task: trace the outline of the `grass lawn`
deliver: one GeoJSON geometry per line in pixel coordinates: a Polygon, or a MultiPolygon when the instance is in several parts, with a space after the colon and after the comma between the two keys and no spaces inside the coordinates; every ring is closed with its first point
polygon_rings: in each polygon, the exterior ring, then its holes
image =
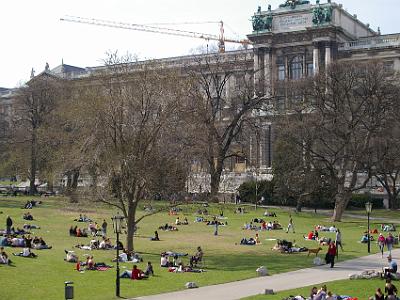
{"type": "MultiPolygon", "coordinates": [[[[369,297],[374,295],[376,289],[379,288],[384,292],[385,281],[381,279],[362,279],[358,280],[342,280],[323,283],[327,285],[327,290],[332,292],[333,294],[342,295],[346,295],[360,299],[368,299],[369,297]]],[[[260,300],[264,299],[273,300],[281,300],[290,296],[294,296],[301,295],[305,297],[309,297],[312,286],[309,286],[298,289],[289,290],[280,292],[273,295],[261,295],[243,298],[247,300],[260,300]]],[[[398,282],[393,282],[396,287],[399,288],[398,282]]],[[[319,289],[323,284],[317,285],[315,286],[319,289]]]]}
{"type": "MultiPolygon", "coordinates": [[[[238,280],[255,277],[255,269],[264,264],[271,273],[285,272],[311,266],[313,257],[304,253],[294,254],[280,254],[270,250],[276,242],[268,239],[286,239],[296,241],[297,245],[311,248],[318,247],[315,241],[305,241],[303,237],[318,224],[328,225],[332,224],[326,216],[309,213],[293,214],[296,233],[287,233],[283,230],[260,232],[261,245],[253,246],[238,245],[242,237],[255,237],[255,232],[242,230],[243,223],[257,217],[262,217],[263,209],[248,208],[248,214],[234,214],[234,206],[224,206],[224,213],[227,218],[228,226],[219,226],[219,236],[213,236],[214,227],[193,222],[199,205],[185,206],[179,215],[181,219],[185,216],[189,219],[190,225],[180,226],[178,232],[165,232],[158,230],[161,241],[153,242],[148,239],[160,225],[175,222],[175,216],[170,216],[164,212],[144,219],[139,225],[138,234],[135,238],[135,250],[143,254],[144,262],[137,265],[144,270],[147,261],[152,261],[155,269],[156,277],[142,281],[121,280],[121,295],[126,298],[183,289],[185,282],[194,281],[201,286],[238,280]],[[199,244],[204,249],[205,257],[206,273],[169,273],[164,269],[159,268],[160,253],[168,250],[193,254],[199,244]]],[[[41,229],[32,231],[32,235],[42,236],[47,243],[54,248],[50,250],[33,251],[40,256],[36,259],[12,257],[15,267],[0,265],[1,285],[11,287],[2,289],[2,299],[16,299],[20,298],[15,292],[14,286],[28,295],[30,300],[41,299],[63,299],[64,281],[74,281],[76,299],[115,299],[115,268],[107,271],[87,271],[80,273],[74,270],[74,265],[63,261],[65,257],[64,249],[74,249],[83,260],[85,254],[94,255],[95,262],[104,262],[110,264],[115,255],[115,251],[94,250],[89,252],[72,247],[78,243],[88,244],[91,238],[78,238],[69,236],[68,230],[71,225],[87,226],[86,223],[72,222],[82,212],[101,224],[104,217],[109,224],[108,231],[112,231],[111,216],[116,213],[113,208],[102,206],[67,203],[64,199],[55,197],[41,198],[44,203],[30,211],[36,220],[29,222],[23,220],[22,215],[26,210],[20,209],[29,197],[0,198],[0,228],[4,228],[6,216],[10,215],[14,221],[14,225],[21,227],[25,223],[41,225],[41,229]]],[[[336,225],[342,230],[345,252],[340,254],[339,261],[366,255],[366,245],[357,242],[366,228],[365,220],[347,219],[336,225]]],[[[288,211],[276,209],[277,218],[284,227],[288,224],[288,211]]],[[[220,207],[216,205],[208,208],[210,213],[218,214],[220,207]]],[[[132,268],[132,263],[122,263],[121,271],[132,268]]],[[[8,253],[21,251],[15,248],[5,248],[8,253]]],[[[334,238],[334,233],[321,233],[320,235],[334,238]]],[[[376,244],[372,243],[372,252],[378,251],[376,244]]],[[[372,224],[372,228],[379,228],[380,223],[372,224]]],[[[111,238],[115,244],[114,234],[110,233],[111,238]]],[[[187,258],[183,263],[189,263],[187,258]]]]}

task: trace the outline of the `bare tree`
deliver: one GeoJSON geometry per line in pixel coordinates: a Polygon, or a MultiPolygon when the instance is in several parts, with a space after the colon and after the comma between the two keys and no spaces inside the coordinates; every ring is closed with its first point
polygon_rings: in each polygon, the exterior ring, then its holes
{"type": "Polygon", "coordinates": [[[50,116],[57,105],[60,89],[60,83],[58,78],[47,73],[44,73],[32,79],[24,86],[19,89],[15,99],[13,121],[13,144],[15,147],[15,161],[18,161],[18,173],[27,175],[30,181],[30,186],[29,193],[34,195],[37,191],[35,184],[37,173],[43,167],[45,162],[48,158],[47,153],[48,146],[45,142],[47,133],[45,129],[49,124],[50,116]]]}
{"type": "Polygon", "coordinates": [[[198,131],[197,139],[198,155],[206,161],[211,179],[211,198],[215,198],[218,193],[221,176],[224,168],[224,163],[230,158],[244,155],[240,145],[240,136],[246,124],[251,118],[251,113],[254,109],[259,108],[266,99],[255,96],[253,85],[253,71],[249,71],[245,61],[239,59],[227,60],[221,54],[209,54],[193,58],[196,63],[195,67],[191,65],[187,68],[187,72],[192,80],[192,86],[190,90],[191,101],[189,105],[189,110],[198,131]],[[227,85],[230,81],[235,84],[235,88],[227,85]]]}
{"type": "MultiPolygon", "coordinates": [[[[132,64],[130,56],[121,58],[114,54],[109,56],[103,73],[91,79],[99,84],[90,98],[86,99],[85,106],[90,106],[90,111],[86,111],[87,132],[83,140],[88,151],[84,152],[84,156],[90,164],[99,181],[97,188],[97,199],[118,208],[127,219],[127,250],[134,250],[133,237],[136,225],[147,214],[137,217],[138,204],[155,192],[159,190],[160,178],[165,175],[175,178],[182,177],[180,157],[184,155],[185,146],[183,140],[185,138],[183,124],[180,117],[182,112],[180,102],[184,94],[184,87],[180,85],[180,79],[172,71],[164,70],[150,62],[143,64],[138,63],[132,64]],[[169,170],[167,175],[165,169],[169,170]]],[[[164,191],[168,185],[174,185],[175,190],[180,188],[184,190],[185,177],[179,181],[171,180],[162,182],[164,191]]]]}
{"type": "Polygon", "coordinates": [[[323,164],[336,188],[335,205],[333,220],[340,221],[343,213],[350,199],[353,192],[364,187],[368,179],[360,184],[357,183],[359,171],[366,170],[366,161],[370,153],[373,139],[382,127],[390,102],[393,97],[391,83],[381,65],[377,63],[361,64],[332,64],[325,74],[320,74],[307,84],[303,91],[308,101],[300,104],[301,109],[290,117],[296,122],[296,128],[291,137],[303,149],[303,153],[308,153],[314,165],[323,164]]]}

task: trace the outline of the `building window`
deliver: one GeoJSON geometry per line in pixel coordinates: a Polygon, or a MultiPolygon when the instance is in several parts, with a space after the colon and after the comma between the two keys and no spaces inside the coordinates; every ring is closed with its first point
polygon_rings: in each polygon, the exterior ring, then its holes
{"type": "Polygon", "coordinates": [[[313,76],[314,74],[314,68],[313,63],[307,63],[307,75],[309,76],[313,76]]]}
{"type": "Polygon", "coordinates": [[[290,63],[290,79],[297,80],[302,78],[303,72],[303,58],[300,56],[296,56],[295,59],[294,57],[290,63]]]}
{"type": "Polygon", "coordinates": [[[285,80],[285,65],[281,64],[283,65],[278,65],[278,80],[282,81],[285,80]]]}

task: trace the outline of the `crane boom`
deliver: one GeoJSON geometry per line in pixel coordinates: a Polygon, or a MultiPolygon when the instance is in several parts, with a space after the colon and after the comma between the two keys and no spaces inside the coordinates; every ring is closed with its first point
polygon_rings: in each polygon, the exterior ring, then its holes
{"type": "Polygon", "coordinates": [[[214,40],[219,42],[219,52],[225,52],[225,42],[237,43],[249,45],[250,44],[250,40],[245,40],[225,39],[224,36],[223,22],[220,20],[220,36],[210,34],[184,30],[161,27],[150,25],[139,24],[122,22],[117,22],[113,21],[90,18],[86,18],[73,16],[66,16],[59,19],[62,21],[100,26],[125,29],[164,34],[194,38],[199,38],[207,40],[214,40]]]}

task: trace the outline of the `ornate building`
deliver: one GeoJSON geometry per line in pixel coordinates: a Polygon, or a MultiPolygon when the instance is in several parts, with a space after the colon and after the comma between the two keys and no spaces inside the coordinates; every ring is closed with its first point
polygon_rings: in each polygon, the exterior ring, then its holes
{"type": "MultiPolygon", "coordinates": [[[[322,3],[320,1],[288,0],[274,10],[270,5],[264,10],[260,6],[252,17],[253,32],[247,36],[252,43],[252,49],[228,52],[219,54],[220,59],[227,68],[234,68],[226,86],[225,96],[229,98],[231,94],[243,81],[249,79],[253,82],[254,93],[261,96],[276,95],[274,102],[269,104],[268,114],[264,111],[255,112],[256,117],[260,120],[258,126],[251,135],[247,149],[249,159],[233,159],[226,164],[220,188],[221,192],[233,193],[239,184],[246,180],[270,178],[270,169],[273,161],[274,117],[290,109],[291,101],[296,101],[291,92],[285,87],[285,83],[303,78],[323,71],[334,61],[358,61],[381,60],[388,69],[400,72],[400,34],[381,35],[379,31],[372,30],[369,25],[361,22],[356,15],[352,15],[343,9],[342,5],[329,1],[322,3]]],[[[79,68],[62,64],[49,72],[66,80],[82,78],[96,73],[104,67],[79,68]]],[[[185,68],[196,65],[196,61],[201,61],[216,54],[206,54],[195,56],[184,56],[155,60],[154,63],[164,68],[185,68]]],[[[189,181],[188,190],[195,192],[209,190],[209,177],[198,167],[189,181]]],[[[139,71],[143,62],[138,62],[134,64],[139,71]]]]}

